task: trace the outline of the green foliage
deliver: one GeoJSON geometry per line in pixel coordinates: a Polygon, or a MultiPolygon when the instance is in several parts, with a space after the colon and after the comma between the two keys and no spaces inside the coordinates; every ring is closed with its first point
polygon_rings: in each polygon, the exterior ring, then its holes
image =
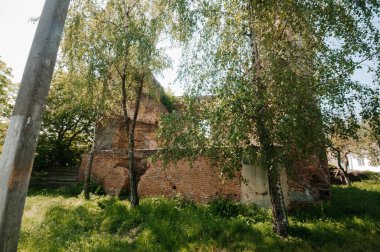
{"type": "Polygon", "coordinates": [[[367,123],[363,123],[363,124],[355,126],[355,129],[352,129],[351,133],[347,135],[348,131],[346,131],[342,135],[335,131],[335,136],[328,140],[328,145],[330,150],[334,157],[337,158],[337,151],[339,151],[342,159],[342,163],[348,164],[349,162],[346,155],[350,153],[357,155],[361,157],[367,157],[370,161],[371,165],[376,165],[380,164],[380,148],[373,129],[367,123]]]}
{"type": "MultiPolygon", "coordinates": [[[[71,197],[76,197],[80,195],[83,191],[83,182],[80,182],[76,184],[76,185],[64,187],[60,187],[55,189],[50,189],[42,188],[30,185],[28,192],[29,197],[30,196],[36,196],[38,195],[50,197],[59,197],[59,196],[68,198],[71,197]]],[[[99,183],[96,181],[92,181],[89,190],[89,192],[93,194],[98,196],[102,195],[106,195],[106,194],[103,187],[101,183],[99,183]]],[[[34,174],[37,171],[33,171],[34,174]]]]}
{"type": "MultiPolygon", "coordinates": [[[[341,221],[343,225],[348,224],[352,224],[356,222],[360,222],[363,228],[367,223],[370,228],[366,230],[361,230],[369,233],[370,237],[374,238],[380,234],[379,226],[376,227],[376,223],[378,223],[380,219],[380,215],[378,203],[380,198],[379,199],[380,184],[378,179],[368,180],[360,182],[355,182],[352,187],[340,186],[334,186],[332,189],[332,201],[304,209],[301,211],[296,212],[294,217],[301,222],[305,222],[313,220],[322,220],[326,222],[341,221]],[[372,231],[371,228],[375,228],[372,231]]],[[[364,237],[367,234],[363,234],[364,237]]]]}
{"type": "Polygon", "coordinates": [[[241,211],[243,210],[241,206],[227,199],[220,198],[222,199],[213,200],[210,204],[210,209],[213,214],[218,215],[222,217],[234,217],[238,216],[241,211]]]}
{"type": "Polygon", "coordinates": [[[0,119],[4,119],[4,118],[9,116],[11,111],[12,106],[11,106],[10,102],[12,97],[13,88],[14,85],[11,80],[12,76],[12,69],[8,67],[4,61],[3,62],[0,55],[0,119]]]}
{"type": "Polygon", "coordinates": [[[8,123],[2,122],[0,120],[0,155],[2,152],[2,150],[6,134],[6,132],[8,127],[8,123]]]}
{"type": "Polygon", "coordinates": [[[380,244],[380,228],[378,224],[380,220],[380,182],[370,180],[353,183],[353,187],[338,186],[332,187],[332,198],[330,202],[325,202],[290,214],[290,236],[284,240],[271,233],[270,211],[241,204],[233,203],[227,200],[219,200],[206,205],[195,205],[180,198],[174,199],[158,198],[144,199],[139,207],[131,208],[129,203],[107,196],[95,196],[92,201],[86,201],[81,197],[61,196],[57,193],[51,194],[47,191],[36,191],[28,196],[24,214],[19,247],[20,251],[65,251],[69,250],[82,251],[213,251],[217,250],[240,251],[377,251],[380,244]]]}
{"type": "MultiPolygon", "coordinates": [[[[202,153],[212,156],[233,169],[244,157],[254,155],[252,145],[266,146],[259,136],[260,130],[265,129],[268,143],[282,146],[282,156],[275,158],[287,164],[311,154],[319,154],[327,138],[334,134],[354,135],[357,129],[358,118],[355,112],[356,102],[366,96],[366,84],[352,81],[352,74],[366,60],[376,60],[379,54],[378,47],[379,30],[374,21],[379,17],[379,4],[375,1],[364,2],[340,1],[227,1],[185,1],[180,5],[184,18],[194,31],[192,38],[185,40],[184,60],[180,69],[180,80],[187,85],[187,99],[180,116],[172,114],[162,122],[160,135],[163,139],[164,146],[163,157],[172,160],[202,153]],[[205,121],[209,126],[208,138],[196,133],[201,132],[205,121]]],[[[265,159],[267,155],[261,149],[258,158],[265,159]]]]}
{"type": "MultiPolygon", "coordinates": [[[[161,36],[165,31],[165,22],[169,14],[165,12],[166,6],[159,1],[139,1],[135,3],[118,0],[106,1],[93,0],[89,1],[73,1],[68,17],[63,45],[64,63],[75,71],[78,65],[84,65],[84,73],[92,78],[106,79],[109,85],[118,86],[117,91],[107,96],[106,100],[115,100],[120,107],[121,93],[119,87],[125,85],[128,104],[135,98],[139,79],[144,72],[148,88],[154,88],[155,84],[150,75],[165,68],[169,65],[169,59],[157,46],[161,36]]],[[[113,108],[114,112],[119,112],[120,108],[114,104],[113,108]]]]}
{"type": "Polygon", "coordinates": [[[160,100],[161,104],[162,104],[166,107],[170,114],[172,112],[176,109],[175,105],[175,101],[176,103],[175,97],[169,94],[162,89],[160,92],[160,100]]]}
{"type": "Polygon", "coordinates": [[[360,173],[356,176],[357,178],[356,182],[357,181],[369,180],[376,181],[376,180],[380,181],[380,174],[375,172],[368,171],[364,171],[366,172],[360,173]]]}
{"type": "Polygon", "coordinates": [[[371,89],[367,98],[368,99],[366,99],[362,101],[364,110],[361,112],[361,116],[362,116],[364,121],[369,125],[370,138],[377,146],[377,148],[371,148],[376,150],[378,151],[371,151],[376,153],[372,156],[376,156],[377,153],[378,161],[380,164],[380,107],[380,90],[379,88],[375,90],[371,89]]]}
{"type": "Polygon", "coordinates": [[[105,215],[100,227],[100,231],[108,232],[114,234],[122,234],[130,230],[139,226],[143,222],[142,217],[140,212],[136,209],[130,209],[124,204],[119,201],[108,203],[109,204],[105,206],[104,201],[98,203],[101,208],[103,206],[104,211],[104,215],[105,215]]]}
{"type": "Polygon", "coordinates": [[[95,112],[92,101],[86,94],[85,91],[80,89],[84,85],[80,82],[86,81],[77,76],[69,73],[60,72],[55,75],[48,99],[46,110],[43,120],[42,129],[37,147],[37,153],[34,164],[35,169],[48,169],[53,166],[65,167],[78,165],[81,159],[81,155],[86,151],[91,140],[90,136],[95,116],[95,112]]]}
{"type": "Polygon", "coordinates": [[[8,127],[7,119],[9,119],[13,105],[12,104],[12,99],[14,98],[15,84],[11,82],[12,74],[11,75],[12,70],[8,67],[7,67],[6,63],[2,61],[0,55],[0,153],[1,155],[3,143],[5,139],[6,131],[8,127]]]}
{"type": "Polygon", "coordinates": [[[264,209],[256,207],[255,205],[250,205],[239,203],[232,202],[231,200],[221,198],[210,202],[209,207],[210,210],[214,215],[226,218],[236,218],[243,219],[249,223],[266,222],[271,222],[271,217],[268,211],[264,209]]]}

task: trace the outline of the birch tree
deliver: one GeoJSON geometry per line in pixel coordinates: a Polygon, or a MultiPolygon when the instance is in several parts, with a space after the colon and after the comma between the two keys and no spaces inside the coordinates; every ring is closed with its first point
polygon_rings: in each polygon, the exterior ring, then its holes
{"type": "MultiPolygon", "coordinates": [[[[164,29],[164,21],[166,17],[163,5],[158,1],[137,1],[111,0],[106,2],[100,1],[76,1],[77,8],[71,14],[69,19],[71,25],[67,29],[71,31],[67,37],[67,54],[71,60],[66,64],[75,66],[72,60],[79,54],[81,59],[87,67],[91,66],[95,73],[91,75],[97,77],[101,76],[119,87],[119,94],[111,96],[115,99],[119,99],[119,110],[123,117],[124,130],[128,139],[128,162],[127,166],[129,170],[131,200],[132,206],[138,205],[136,169],[134,157],[134,133],[144,84],[152,82],[152,73],[166,67],[168,62],[163,53],[156,46],[164,29]],[[82,29],[86,32],[79,33],[82,29]],[[132,115],[127,114],[132,111],[132,115]]],[[[89,160],[91,162],[94,150],[93,146],[89,160]]]]}
{"type": "Polygon", "coordinates": [[[241,160],[257,159],[268,172],[274,231],[281,236],[287,236],[288,223],[282,195],[279,177],[279,167],[290,167],[295,160],[311,155],[317,155],[321,161],[326,160],[325,145],[328,131],[323,131],[339,119],[351,117],[357,120],[353,107],[355,103],[353,97],[361,97],[364,86],[360,83],[352,81],[351,76],[356,68],[365,60],[377,58],[379,33],[374,21],[379,14],[379,3],[375,1],[276,1],[232,1],[181,1],[182,7],[176,9],[190,27],[193,37],[185,40],[185,60],[181,68],[180,80],[188,85],[185,101],[185,111],[180,114],[172,114],[163,120],[160,133],[165,147],[162,157],[170,160],[201,155],[211,156],[215,161],[220,163],[224,173],[231,174],[240,167],[241,160]]]}

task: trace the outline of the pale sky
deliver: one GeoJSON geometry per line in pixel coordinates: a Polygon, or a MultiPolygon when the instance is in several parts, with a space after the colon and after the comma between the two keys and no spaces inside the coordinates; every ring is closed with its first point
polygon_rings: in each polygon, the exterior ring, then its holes
{"type": "Polygon", "coordinates": [[[43,6],[44,0],[0,0],[0,55],[5,63],[13,69],[14,81],[20,82],[27,58],[32,42],[37,25],[27,21],[31,18],[40,16],[43,6]]]}
{"type": "MultiPolygon", "coordinates": [[[[45,0],[0,0],[0,55],[6,64],[13,69],[13,82],[20,82],[32,42],[37,25],[29,21],[31,18],[40,17],[45,0]]],[[[180,95],[183,93],[181,87],[172,85],[176,77],[176,70],[179,63],[181,51],[179,48],[167,49],[167,52],[172,59],[173,63],[173,69],[169,69],[163,72],[161,76],[156,76],[157,78],[165,88],[169,88],[173,91],[175,95],[180,95]]]]}

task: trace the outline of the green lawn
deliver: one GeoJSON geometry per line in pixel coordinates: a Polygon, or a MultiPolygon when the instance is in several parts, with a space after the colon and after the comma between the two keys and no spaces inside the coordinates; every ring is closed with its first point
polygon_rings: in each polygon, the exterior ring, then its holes
{"type": "Polygon", "coordinates": [[[96,196],[88,203],[80,196],[71,196],[65,191],[33,191],[28,196],[24,214],[19,246],[20,251],[330,251],[380,251],[380,181],[367,181],[354,183],[353,187],[336,186],[332,188],[332,202],[326,202],[302,211],[290,214],[290,237],[282,239],[271,233],[270,215],[268,211],[225,201],[220,201],[207,205],[198,206],[180,199],[172,200],[163,198],[143,199],[139,208],[131,209],[128,202],[105,196],[96,196]]]}

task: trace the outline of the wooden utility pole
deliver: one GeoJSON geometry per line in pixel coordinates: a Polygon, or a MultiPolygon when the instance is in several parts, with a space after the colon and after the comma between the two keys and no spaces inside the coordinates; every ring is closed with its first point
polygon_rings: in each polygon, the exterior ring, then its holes
{"type": "Polygon", "coordinates": [[[35,35],[25,68],[12,116],[10,122],[5,141],[2,156],[0,160],[0,252],[12,252],[17,250],[18,240],[25,201],[29,183],[36,147],[44,110],[46,98],[48,94],[56,60],[59,44],[62,36],[64,24],[68,10],[70,0],[46,0],[35,35]]]}

